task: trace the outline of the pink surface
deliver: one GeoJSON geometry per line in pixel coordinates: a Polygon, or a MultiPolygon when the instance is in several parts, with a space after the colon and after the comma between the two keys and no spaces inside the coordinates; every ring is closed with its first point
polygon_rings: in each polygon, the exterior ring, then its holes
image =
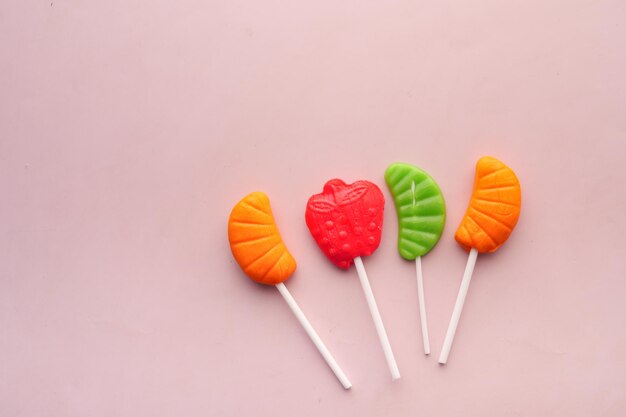
{"type": "Polygon", "coordinates": [[[466,416],[626,416],[626,246],[626,138],[626,3],[622,1],[312,1],[149,1],[5,0],[0,7],[0,410],[1,416],[466,416]],[[423,261],[433,356],[422,355],[413,265],[396,254],[396,218],[388,203],[381,247],[365,263],[403,378],[392,383],[354,270],[340,271],[317,248],[304,223],[305,201],[330,178],[369,179],[384,188],[383,172],[396,159],[416,164],[435,176],[446,197],[449,219],[441,242],[423,261]],[[468,202],[475,160],[486,153],[496,155],[516,170],[523,186],[523,212],[514,235],[496,255],[480,256],[448,366],[440,367],[436,362],[467,257],[452,238],[468,202]],[[277,293],[245,279],[230,255],[225,224],[233,203],[253,189],[269,194],[282,234],[300,267],[286,283],[355,385],[347,392],[341,388],[277,293]]]}

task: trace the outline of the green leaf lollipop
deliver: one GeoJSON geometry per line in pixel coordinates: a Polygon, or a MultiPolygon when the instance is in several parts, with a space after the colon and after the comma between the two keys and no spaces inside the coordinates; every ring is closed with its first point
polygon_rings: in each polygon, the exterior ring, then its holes
{"type": "Polygon", "coordinates": [[[385,173],[385,180],[393,197],[398,218],[398,251],[403,258],[409,260],[415,260],[416,264],[418,294],[423,341],[425,354],[429,354],[430,350],[424,296],[421,257],[427,254],[439,241],[445,225],[445,204],[441,190],[432,177],[422,170],[412,165],[401,163],[394,163],[389,166],[385,173]]]}

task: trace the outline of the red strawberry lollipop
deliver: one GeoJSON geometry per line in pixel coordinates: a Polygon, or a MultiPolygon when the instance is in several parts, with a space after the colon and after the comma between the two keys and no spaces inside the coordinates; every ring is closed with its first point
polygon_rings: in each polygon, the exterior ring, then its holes
{"type": "Polygon", "coordinates": [[[366,181],[358,181],[352,184],[345,184],[341,179],[333,179],[326,183],[322,193],[314,195],[308,201],[305,216],[307,225],[318,245],[327,257],[339,268],[346,269],[354,262],[391,374],[393,380],[400,378],[400,374],[361,258],[372,254],[380,244],[383,220],[384,197],[380,189],[373,183],[366,181]]]}

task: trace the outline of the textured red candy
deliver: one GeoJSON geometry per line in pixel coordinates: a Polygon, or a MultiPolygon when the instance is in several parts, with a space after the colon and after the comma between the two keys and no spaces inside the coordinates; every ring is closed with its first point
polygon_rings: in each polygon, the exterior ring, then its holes
{"type": "Polygon", "coordinates": [[[356,256],[370,256],[380,244],[383,220],[384,202],[384,197],[380,189],[373,183],[366,181],[358,181],[352,184],[345,184],[341,179],[332,179],[326,183],[322,193],[314,195],[308,200],[305,216],[307,225],[318,245],[329,259],[337,266],[343,269],[348,269],[356,256]]]}

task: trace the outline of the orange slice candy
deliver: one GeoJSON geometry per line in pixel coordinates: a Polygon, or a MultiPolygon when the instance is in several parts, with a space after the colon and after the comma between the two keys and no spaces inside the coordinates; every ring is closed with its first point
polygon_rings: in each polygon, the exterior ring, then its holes
{"type": "Polygon", "coordinates": [[[275,285],[288,279],[295,271],[296,263],[283,242],[275,222],[267,195],[261,192],[253,192],[245,197],[234,206],[228,222],[228,234],[231,250],[235,259],[244,272],[256,282],[269,285],[275,285]]]}
{"type": "Polygon", "coordinates": [[[521,207],[521,189],[519,181],[513,170],[494,157],[483,157],[477,162],[473,193],[468,207],[460,226],[457,230],[455,236],[456,241],[466,249],[475,248],[479,253],[494,252],[507,240],[518,221],[521,207]]]}

